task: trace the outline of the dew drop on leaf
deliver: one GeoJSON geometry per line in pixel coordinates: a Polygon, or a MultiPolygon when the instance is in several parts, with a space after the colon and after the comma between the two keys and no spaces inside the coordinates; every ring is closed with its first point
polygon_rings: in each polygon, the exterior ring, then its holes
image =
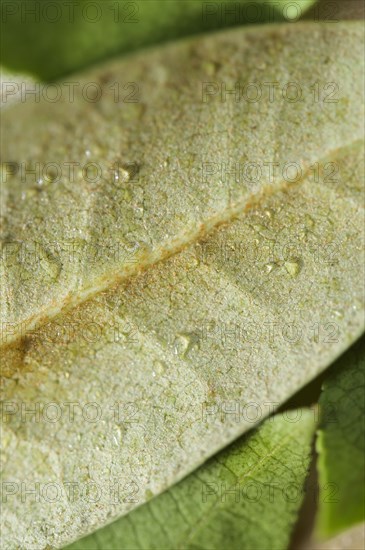
{"type": "Polygon", "coordinates": [[[284,263],[285,268],[289,275],[294,278],[297,277],[301,269],[299,261],[293,260],[292,260],[284,263]]]}
{"type": "Polygon", "coordinates": [[[164,362],[156,360],[153,364],[153,374],[152,372],[153,377],[164,374],[164,373],[166,370],[166,365],[164,362]]]}

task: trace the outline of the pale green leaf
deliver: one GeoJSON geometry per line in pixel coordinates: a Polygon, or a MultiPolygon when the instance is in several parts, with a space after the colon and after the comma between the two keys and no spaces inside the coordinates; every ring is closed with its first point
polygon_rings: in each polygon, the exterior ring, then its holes
{"type": "Polygon", "coordinates": [[[363,264],[359,255],[363,236],[362,186],[363,30],[361,24],[311,24],[233,31],[187,41],[115,63],[81,77],[83,83],[99,79],[141,82],[141,103],[116,105],[112,94],[93,105],[82,101],[17,105],[1,117],[9,139],[3,143],[2,162],[99,162],[105,177],[93,185],[76,172],[75,181],[22,182],[19,172],[3,184],[5,226],[3,264],[3,318],[4,352],[3,478],[15,484],[3,507],[2,530],[8,547],[61,546],[117,518],[176,483],[224,446],[255,425],[331,363],[363,332],[363,264]],[[233,85],[236,80],[286,83],[297,80],[303,89],[303,102],[263,99],[256,103],[201,99],[201,85],[207,78],[233,85]],[[206,182],[201,179],[202,163],[257,162],[263,171],[256,184],[216,171],[206,182]],[[270,183],[263,169],[267,162],[299,162],[303,176],[289,185],[280,169],[270,183]],[[44,499],[22,498],[21,483],[28,487],[52,483],[63,490],[54,507],[44,499]],[[338,82],[338,103],[315,103],[310,88],[315,80],[338,82]],[[115,502],[103,493],[96,504],[82,492],[92,483],[105,488],[117,481],[123,495],[115,502]],[[22,408],[39,403],[39,418],[22,416],[22,408]],[[118,181],[109,170],[115,161],[122,162],[118,181]],[[64,488],[74,482],[78,490],[71,499],[64,488]],[[69,402],[78,404],[70,421],[69,402]],[[25,257],[11,247],[16,240],[25,257]],[[62,412],[53,424],[48,417],[62,412]],[[18,338],[32,327],[34,334],[18,338]],[[49,412],[46,403],[57,404],[49,412]],[[133,488],[136,500],[128,498],[133,488]],[[70,254],[70,243],[78,253],[70,254]]]}
{"type": "Polygon", "coordinates": [[[323,536],[329,537],[365,520],[365,421],[364,417],[365,401],[365,368],[364,337],[357,344],[341,357],[324,386],[320,400],[321,414],[321,419],[317,442],[317,450],[319,454],[318,465],[320,490],[318,525],[319,533],[323,536]]]}
{"type": "MultiPolygon", "coordinates": [[[[110,64],[76,78],[75,99],[70,103],[66,85],[60,83],[61,100],[55,102],[29,97],[28,103],[7,110],[2,116],[2,133],[8,138],[1,143],[4,229],[1,236],[4,241],[1,306],[3,323],[12,323],[5,331],[7,342],[57,314],[66,307],[74,306],[98,292],[179,250],[240,213],[261,196],[286,189],[290,178],[298,182],[306,175],[313,180],[313,189],[322,192],[321,176],[334,193],[347,184],[348,175],[340,173],[339,166],[328,164],[339,149],[363,139],[363,57],[364,35],[361,23],[329,24],[311,23],[292,26],[269,26],[256,30],[239,30],[186,41],[110,64]],[[301,100],[291,102],[284,98],[284,89],[290,81],[301,88],[301,100]],[[259,101],[247,101],[247,86],[258,82],[259,101]],[[100,83],[101,100],[90,101],[89,83],[100,83]],[[244,90],[239,102],[233,94],[225,96],[224,89],[234,89],[237,81],[244,90]],[[275,83],[276,93],[264,83],[275,83]]],[[[345,203],[344,220],[351,204],[345,203]]]]}
{"type": "Polygon", "coordinates": [[[34,86],[34,82],[29,76],[18,74],[9,73],[4,67],[0,66],[0,109],[14,105],[14,103],[21,102],[22,100],[22,86],[34,86]],[[15,92],[11,94],[11,96],[7,93],[11,88],[15,92]]]}
{"type": "Polygon", "coordinates": [[[360,524],[337,535],[335,537],[320,543],[312,541],[307,545],[300,549],[302,550],[323,550],[358,550],[365,547],[365,524],[360,524]]]}
{"type": "Polygon", "coordinates": [[[299,410],[288,414],[278,415],[271,418],[249,437],[241,439],[174,487],[123,518],[88,537],[69,546],[68,550],[89,550],[106,549],[110,550],[197,549],[220,550],[225,547],[234,550],[286,549],[304,496],[304,481],[308,470],[312,438],[314,433],[314,410],[299,410]]]}

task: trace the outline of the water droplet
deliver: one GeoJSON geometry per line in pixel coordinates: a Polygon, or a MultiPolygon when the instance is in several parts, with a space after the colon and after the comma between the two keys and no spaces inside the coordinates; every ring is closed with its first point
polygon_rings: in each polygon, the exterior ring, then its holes
{"type": "Polygon", "coordinates": [[[188,265],[191,269],[195,269],[196,268],[200,265],[200,260],[198,257],[194,256],[189,256],[188,265]]]}
{"type": "Polygon", "coordinates": [[[151,248],[149,244],[142,241],[138,241],[134,243],[133,247],[128,248],[129,260],[129,261],[136,260],[142,260],[151,250],[151,248]]]}
{"type": "Polygon", "coordinates": [[[294,278],[297,277],[301,269],[301,267],[299,261],[295,260],[289,260],[291,261],[286,261],[284,264],[286,270],[290,276],[294,278]]]}
{"type": "Polygon", "coordinates": [[[260,224],[253,224],[253,228],[258,232],[265,232],[267,229],[264,225],[260,224]]]}
{"type": "Polygon", "coordinates": [[[119,447],[122,440],[122,431],[120,427],[116,423],[113,428],[112,435],[112,440],[113,444],[117,447],[119,447]]]}
{"type": "Polygon", "coordinates": [[[271,231],[267,227],[262,224],[253,224],[252,226],[257,233],[262,237],[265,239],[267,239],[271,240],[273,236],[271,231]]]}
{"type": "Polygon", "coordinates": [[[202,67],[202,68],[204,71],[208,76],[212,76],[216,73],[217,69],[217,65],[213,62],[209,61],[203,62],[202,67]]]}
{"type": "Polygon", "coordinates": [[[134,209],[136,219],[140,219],[143,218],[144,214],[144,207],[142,206],[136,206],[134,209]]]}
{"type": "Polygon", "coordinates": [[[274,262],[270,262],[265,265],[265,269],[267,273],[271,273],[277,266],[278,265],[274,262]]]}
{"type": "Polygon", "coordinates": [[[315,224],[314,220],[313,219],[310,215],[306,214],[305,219],[305,225],[310,228],[313,228],[315,224]]]}
{"type": "Polygon", "coordinates": [[[344,316],[343,312],[339,310],[333,310],[333,315],[339,319],[342,319],[344,316]]]}
{"type": "Polygon", "coordinates": [[[61,265],[60,261],[47,252],[43,247],[39,246],[38,251],[39,249],[39,258],[40,266],[43,271],[48,277],[54,281],[58,278],[61,271],[61,265]]]}
{"type": "Polygon", "coordinates": [[[177,333],[174,344],[174,353],[180,357],[185,358],[192,349],[196,347],[200,348],[200,339],[199,334],[192,332],[177,333]]]}
{"type": "Polygon", "coordinates": [[[135,177],[138,173],[140,168],[137,162],[131,162],[129,163],[118,163],[113,167],[113,171],[114,183],[122,182],[127,183],[135,179],[135,177]]]}
{"type": "Polygon", "coordinates": [[[164,374],[166,370],[166,365],[164,362],[157,360],[155,360],[153,364],[153,369],[152,376],[155,377],[164,374]]]}
{"type": "Polygon", "coordinates": [[[303,242],[307,242],[308,240],[308,231],[306,230],[299,232],[299,239],[303,242]]]}
{"type": "MultiPolygon", "coordinates": [[[[131,175],[129,171],[127,169],[123,168],[121,168],[119,172],[120,176],[120,178],[123,182],[127,182],[131,179],[131,175]]],[[[119,180],[119,177],[118,178],[119,180]]]]}

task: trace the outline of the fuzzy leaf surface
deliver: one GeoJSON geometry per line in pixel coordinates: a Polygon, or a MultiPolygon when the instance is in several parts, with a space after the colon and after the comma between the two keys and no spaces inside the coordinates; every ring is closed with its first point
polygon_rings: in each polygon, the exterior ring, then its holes
{"type": "Polygon", "coordinates": [[[363,117],[363,26],[359,23],[335,24],[304,23],[295,25],[231,31],[185,41],[113,63],[81,76],[80,82],[125,80],[142,82],[140,103],[117,105],[112,93],[92,105],[80,97],[73,103],[66,102],[17,105],[4,112],[1,123],[9,138],[2,145],[3,167],[8,176],[3,185],[2,325],[3,333],[3,478],[10,492],[3,506],[2,531],[7,547],[43,548],[50,544],[59,547],[110,522],[173,485],[269,414],[338,357],[364,331],[363,263],[360,251],[363,244],[363,117]],[[292,102],[264,97],[258,102],[221,101],[220,91],[202,102],[202,83],[213,76],[217,82],[256,81],[301,82],[304,101],[292,102]],[[75,180],[63,175],[59,181],[23,181],[21,171],[8,175],[9,164],[76,161],[98,163],[104,176],[93,184],[75,169],[75,180]],[[338,102],[314,102],[311,87],[316,80],[339,83],[338,102]],[[51,483],[61,491],[53,507],[46,498],[22,498],[22,482],[27,489],[51,483]],[[256,162],[262,172],[255,182],[219,167],[256,162]],[[296,162],[301,168],[301,176],[290,183],[282,174],[286,162],[296,162]],[[104,488],[117,483],[122,493],[116,501],[104,488]],[[271,181],[265,170],[265,163],[280,163],[271,181]],[[213,172],[207,179],[202,178],[202,166],[207,163],[213,172]],[[102,489],[96,504],[90,490],[102,489]],[[37,405],[36,416],[23,412],[37,405]],[[118,178],[111,166],[119,159],[118,178]]]}

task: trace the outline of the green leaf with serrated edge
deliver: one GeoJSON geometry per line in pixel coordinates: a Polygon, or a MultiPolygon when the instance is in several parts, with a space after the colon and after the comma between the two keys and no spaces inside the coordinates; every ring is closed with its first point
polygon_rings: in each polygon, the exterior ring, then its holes
{"type": "MultiPolygon", "coordinates": [[[[15,173],[3,186],[7,221],[6,239],[43,244],[36,252],[30,247],[20,261],[16,251],[6,250],[4,257],[6,318],[26,320],[25,328],[39,327],[20,341],[13,329],[13,344],[3,348],[3,476],[6,490],[2,530],[7,547],[61,546],[100,527],[170,487],[262,419],[333,361],[363,330],[363,264],[358,253],[362,245],[362,142],[361,99],[362,27],[356,24],[320,25],[314,23],[288,26],[229,32],[188,41],[108,66],[116,75],[127,70],[144,72],[148,105],[117,109],[112,101],[86,107],[82,102],[70,105],[21,105],[8,110],[2,118],[8,133],[4,159],[37,159],[70,160],[88,151],[107,164],[118,154],[122,163],[136,161],[138,178],[128,166],[120,169],[119,180],[102,179],[96,187],[77,175],[78,181],[36,186],[15,173]],[[339,81],[339,102],[319,105],[308,99],[298,103],[213,101],[204,104],[194,98],[207,66],[222,60],[216,79],[240,78],[246,66],[246,79],[263,71],[262,80],[300,78],[295,68],[304,49],[312,55],[301,63],[303,90],[321,75],[339,81]],[[303,177],[290,184],[277,174],[272,183],[263,175],[254,187],[236,177],[214,173],[207,184],[197,178],[202,162],[233,162],[238,160],[258,162],[303,162],[303,177]],[[122,239],[144,250],[133,263],[116,259],[114,248],[122,239]],[[117,479],[122,495],[114,501],[109,494],[94,495],[96,490],[114,485],[117,479]],[[37,483],[39,492],[52,484],[53,494],[23,495],[37,483]],[[65,246],[71,241],[78,250],[73,261],[65,246]],[[185,81],[183,66],[191,67],[191,81],[185,81]],[[46,245],[53,242],[63,244],[64,252],[46,245]],[[26,411],[38,404],[36,420],[26,411]],[[349,48],[335,47],[343,38],[349,48]],[[57,487],[56,506],[49,506],[57,487]],[[272,51],[281,51],[280,64],[272,51]],[[161,84],[162,65],[167,79],[161,84]],[[92,245],[85,255],[84,241],[92,245]],[[160,112],[170,113],[162,121],[160,112]]],[[[15,327],[7,325],[5,336],[15,327]]]]}
{"type": "Polygon", "coordinates": [[[234,550],[286,549],[304,494],[304,483],[309,464],[311,443],[314,432],[314,411],[300,410],[272,417],[249,437],[242,438],[174,487],[123,518],[88,537],[69,545],[68,550],[93,550],[106,548],[110,550],[137,549],[145,550],[160,549],[200,549],[219,550],[224,547],[234,550]]]}
{"type": "Polygon", "coordinates": [[[236,25],[292,20],[297,20],[313,4],[313,0],[302,0],[296,3],[285,0],[222,0],[218,2],[208,2],[202,0],[100,0],[91,2],[84,0],[69,3],[62,0],[43,5],[37,0],[14,0],[2,4],[1,31],[2,36],[0,62],[12,70],[23,72],[27,71],[44,80],[54,79],[82,68],[120,52],[127,52],[149,45],[200,32],[236,25]]]}
{"type": "Polygon", "coordinates": [[[319,497],[318,532],[324,537],[328,537],[338,533],[365,519],[365,427],[364,412],[365,372],[365,340],[363,337],[345,354],[340,358],[324,385],[320,401],[321,418],[316,447],[319,455],[318,462],[319,482],[321,490],[319,497]]]}

